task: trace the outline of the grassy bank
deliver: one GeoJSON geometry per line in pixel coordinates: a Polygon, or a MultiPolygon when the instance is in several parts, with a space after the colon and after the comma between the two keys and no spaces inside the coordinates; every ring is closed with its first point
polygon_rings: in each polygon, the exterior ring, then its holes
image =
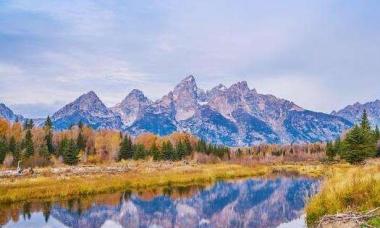
{"type": "Polygon", "coordinates": [[[321,217],[328,214],[331,215],[353,211],[360,212],[364,212],[380,206],[380,164],[377,162],[369,162],[371,163],[364,166],[333,167],[326,172],[326,180],[321,187],[321,191],[310,200],[306,209],[307,217],[307,223],[310,225],[317,223],[321,217]]]}
{"type": "Polygon", "coordinates": [[[96,174],[76,175],[54,174],[45,171],[43,175],[39,175],[34,177],[6,178],[1,179],[0,188],[0,203],[9,203],[27,200],[36,199],[53,200],[53,199],[70,197],[78,195],[86,195],[102,193],[108,193],[127,189],[140,191],[169,185],[176,186],[181,186],[211,183],[219,179],[228,179],[269,175],[276,175],[283,173],[297,174],[315,176],[321,176],[326,168],[324,165],[310,165],[306,166],[301,164],[295,165],[277,165],[248,167],[239,165],[231,164],[185,165],[180,163],[174,164],[171,168],[161,169],[155,168],[149,163],[144,163],[127,172],[112,174],[104,174],[100,173],[96,174]]]}

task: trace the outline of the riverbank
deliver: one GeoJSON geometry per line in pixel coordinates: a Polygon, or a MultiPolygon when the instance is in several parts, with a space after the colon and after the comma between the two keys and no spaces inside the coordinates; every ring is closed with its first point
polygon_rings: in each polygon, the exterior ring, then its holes
{"type": "MultiPolygon", "coordinates": [[[[164,162],[130,161],[104,166],[82,166],[34,169],[32,174],[16,175],[8,170],[1,170],[0,195],[0,204],[5,204],[17,202],[39,200],[51,201],[79,196],[91,195],[124,191],[132,191],[136,192],[171,187],[184,187],[194,185],[205,186],[221,179],[228,179],[258,177],[275,177],[279,175],[303,175],[315,178],[323,178],[323,183],[320,192],[309,201],[306,210],[306,220],[309,225],[316,225],[324,215],[343,213],[347,213],[351,211],[360,212],[365,212],[380,205],[380,160],[373,160],[362,166],[354,166],[346,164],[299,163],[287,164],[272,164],[248,166],[227,163],[207,164],[200,164],[193,162],[164,162]]],[[[326,228],[331,223],[326,223],[326,228]]]]}
{"type": "Polygon", "coordinates": [[[374,214],[366,218],[361,216],[380,206],[380,160],[369,160],[366,165],[358,166],[348,166],[344,168],[334,167],[323,175],[326,177],[321,188],[320,192],[310,199],[306,209],[307,218],[306,216],[308,225],[314,225],[320,223],[325,225],[322,227],[328,227],[336,222],[340,223],[345,222],[347,228],[350,223],[360,226],[360,223],[366,223],[368,220],[373,219],[380,215],[379,210],[374,214]],[[353,214],[356,216],[345,216],[345,220],[341,221],[342,214],[353,214]],[[324,223],[324,216],[328,218],[324,223]]]}
{"type": "Polygon", "coordinates": [[[202,164],[179,162],[141,162],[131,161],[115,164],[111,167],[71,167],[35,169],[33,175],[17,176],[9,176],[1,178],[0,189],[0,203],[10,203],[28,200],[37,199],[52,200],[56,198],[66,198],[78,195],[86,195],[122,191],[127,189],[136,191],[156,188],[169,185],[176,186],[182,186],[198,184],[209,184],[221,179],[228,179],[286,174],[293,175],[305,175],[313,177],[321,177],[329,166],[319,164],[307,165],[303,164],[273,165],[259,165],[250,167],[233,164],[220,163],[218,164],[202,164]]]}

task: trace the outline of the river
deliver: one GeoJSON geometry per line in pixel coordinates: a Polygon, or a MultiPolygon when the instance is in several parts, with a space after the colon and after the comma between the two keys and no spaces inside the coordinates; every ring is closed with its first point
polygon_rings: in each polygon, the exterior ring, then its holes
{"type": "Polygon", "coordinates": [[[217,227],[305,227],[304,214],[304,208],[308,199],[317,192],[320,181],[304,177],[276,177],[272,178],[259,178],[230,181],[221,181],[209,186],[172,187],[172,186],[146,191],[131,192],[131,191],[87,197],[79,197],[68,200],[51,202],[47,201],[36,201],[0,206],[0,226],[7,227],[76,227],[80,228],[95,227],[217,227]]]}

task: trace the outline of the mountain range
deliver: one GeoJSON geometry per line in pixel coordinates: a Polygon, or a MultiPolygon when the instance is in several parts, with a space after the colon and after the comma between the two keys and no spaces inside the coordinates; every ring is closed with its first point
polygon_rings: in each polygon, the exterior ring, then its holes
{"type": "MultiPolygon", "coordinates": [[[[254,89],[250,89],[246,81],[239,82],[227,87],[221,84],[207,91],[200,89],[197,85],[194,76],[187,76],[174,89],[160,99],[153,101],[146,97],[142,91],[134,89],[118,104],[113,107],[108,108],[93,91],[82,95],[53,114],[52,119],[55,129],[60,130],[65,129],[81,121],[86,124],[96,129],[117,129],[135,135],[146,132],[162,135],[166,135],[176,131],[186,131],[205,139],[210,142],[232,146],[244,146],[265,143],[296,143],[326,141],[334,139],[351,127],[360,118],[362,111],[366,108],[373,123],[379,123],[380,115],[380,100],[362,105],[358,103],[347,107],[339,111],[329,114],[307,110],[290,101],[270,95],[260,94],[254,89]]],[[[0,105],[0,116],[10,120],[15,120],[15,114],[4,105],[0,105]]]]}

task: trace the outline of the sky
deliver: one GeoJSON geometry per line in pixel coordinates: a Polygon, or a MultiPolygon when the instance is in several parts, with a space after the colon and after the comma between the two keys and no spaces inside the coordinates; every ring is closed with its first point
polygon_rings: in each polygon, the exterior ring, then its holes
{"type": "Polygon", "coordinates": [[[359,1],[347,0],[294,1],[214,0],[205,1],[189,0],[173,1],[159,0],[104,1],[0,0],[0,101],[26,117],[45,117],[82,94],[91,90],[95,91],[108,107],[120,102],[132,89],[140,89],[151,99],[158,99],[167,93],[186,76],[193,74],[200,88],[209,89],[220,83],[228,86],[236,82],[245,80],[260,93],[269,94],[290,100],[307,109],[329,113],[353,103],[372,101],[380,98],[380,2],[376,0],[359,1]]]}

